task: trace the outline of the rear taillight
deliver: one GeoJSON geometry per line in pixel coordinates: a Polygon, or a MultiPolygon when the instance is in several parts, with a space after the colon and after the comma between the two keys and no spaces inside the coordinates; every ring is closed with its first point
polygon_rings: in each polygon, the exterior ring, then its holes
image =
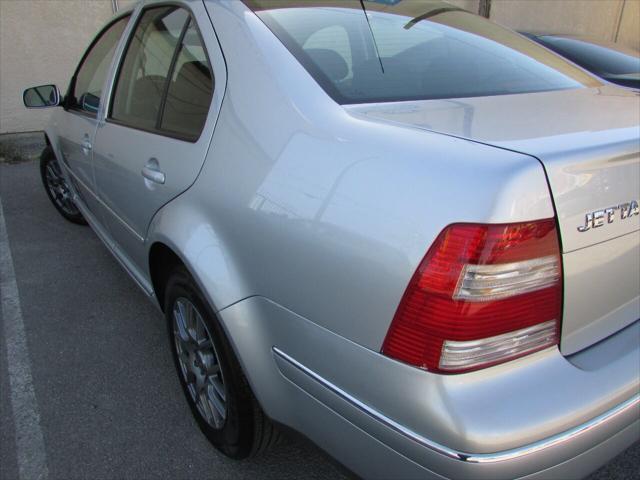
{"type": "Polygon", "coordinates": [[[554,218],[534,222],[494,225],[456,224],[447,227],[438,237],[414,274],[397,310],[382,349],[384,354],[407,363],[436,372],[453,373],[474,370],[504,362],[558,344],[562,299],[562,272],[558,236],[554,218]]]}

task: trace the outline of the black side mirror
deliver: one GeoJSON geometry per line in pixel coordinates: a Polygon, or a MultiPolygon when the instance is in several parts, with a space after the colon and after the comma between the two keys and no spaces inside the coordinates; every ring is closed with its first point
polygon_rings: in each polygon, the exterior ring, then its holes
{"type": "Polygon", "coordinates": [[[100,101],[100,97],[97,96],[90,93],[84,93],[80,98],[80,103],[84,111],[92,113],[97,113],[99,109],[100,101]]]}
{"type": "Polygon", "coordinates": [[[23,102],[26,108],[41,108],[54,107],[60,105],[61,101],[61,97],[58,88],[54,85],[44,85],[26,89],[23,94],[23,102]]]}

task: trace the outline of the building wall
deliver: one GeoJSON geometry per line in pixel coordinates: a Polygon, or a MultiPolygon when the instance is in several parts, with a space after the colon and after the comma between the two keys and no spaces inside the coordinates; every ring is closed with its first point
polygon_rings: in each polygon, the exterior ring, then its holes
{"type": "MultiPolygon", "coordinates": [[[[43,130],[52,110],[26,110],[22,103],[22,93],[25,87],[50,83],[56,84],[62,92],[66,91],[70,77],[86,48],[94,36],[113,14],[111,0],[0,0],[0,133],[43,130]]],[[[133,2],[120,0],[119,5],[123,7],[133,2]]]]}
{"type": "Polygon", "coordinates": [[[537,31],[539,30],[550,33],[587,34],[606,40],[614,40],[624,0],[538,0],[533,2],[529,0],[491,0],[491,18],[499,23],[517,29],[537,31]]]}
{"type": "MultiPolygon", "coordinates": [[[[602,40],[617,42],[640,51],[640,0],[491,0],[490,19],[510,28],[537,32],[575,34],[592,36],[602,40]]],[[[473,12],[479,12],[480,0],[447,0],[451,3],[473,12]]]]}
{"type": "Polygon", "coordinates": [[[621,20],[616,38],[615,40],[636,50],[640,51],[640,0],[626,0],[621,13],[621,20]]]}
{"type": "Polygon", "coordinates": [[[478,12],[479,8],[479,0],[446,0],[450,3],[465,9],[469,11],[476,12],[478,12]]]}
{"type": "MultiPolygon", "coordinates": [[[[97,31],[113,14],[111,0],[0,0],[0,133],[42,130],[50,114],[48,110],[26,110],[22,104],[21,96],[24,87],[54,82],[62,91],[66,90],[70,76],[86,47],[97,31]]],[[[640,0],[491,0],[491,19],[511,28],[574,34],[587,34],[604,40],[617,41],[640,51],[640,0]]],[[[478,12],[481,0],[448,0],[452,3],[473,12],[478,12]]],[[[117,0],[121,9],[132,5],[137,0],[117,0]]]]}

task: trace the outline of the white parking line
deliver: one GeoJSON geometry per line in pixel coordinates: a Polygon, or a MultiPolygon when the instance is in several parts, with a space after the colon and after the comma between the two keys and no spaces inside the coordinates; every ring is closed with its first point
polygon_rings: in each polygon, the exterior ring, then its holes
{"type": "Polygon", "coordinates": [[[33,383],[24,325],[13,263],[1,200],[0,198],[0,300],[7,356],[7,364],[10,387],[10,396],[16,435],[16,451],[20,480],[45,480],[48,476],[44,441],[40,425],[40,418],[33,383]]]}

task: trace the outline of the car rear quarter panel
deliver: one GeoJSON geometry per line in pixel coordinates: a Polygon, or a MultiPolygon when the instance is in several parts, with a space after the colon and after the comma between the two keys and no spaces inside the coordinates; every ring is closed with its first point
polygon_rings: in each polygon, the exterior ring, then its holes
{"type": "Polygon", "coordinates": [[[379,350],[407,283],[435,237],[447,225],[456,222],[516,222],[554,216],[544,172],[536,159],[463,140],[410,128],[391,126],[353,116],[331,100],[259,19],[240,2],[206,2],[207,7],[226,59],[228,71],[227,89],[207,160],[194,186],[162,210],[152,224],[149,242],[167,240],[181,254],[217,310],[250,296],[264,296],[319,325],[371,349],[379,350]]]}

